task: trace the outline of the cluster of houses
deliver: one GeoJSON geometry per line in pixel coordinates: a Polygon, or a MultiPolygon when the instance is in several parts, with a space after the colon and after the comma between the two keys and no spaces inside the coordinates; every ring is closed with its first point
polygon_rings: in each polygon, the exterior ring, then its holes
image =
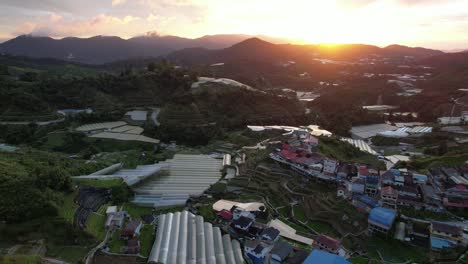
{"type": "Polygon", "coordinates": [[[263,224],[268,216],[265,207],[262,203],[238,203],[224,200],[220,200],[213,205],[213,209],[225,227],[226,232],[242,241],[243,241],[244,257],[247,263],[254,264],[273,263],[321,263],[325,264],[340,263],[348,264],[349,262],[338,254],[342,247],[340,241],[323,234],[318,236],[315,240],[307,238],[297,238],[296,242],[298,241],[315,248],[310,252],[295,246],[289,242],[295,237],[287,235],[287,228],[280,228],[271,221],[267,224],[263,224]],[[282,237],[289,238],[289,240],[283,239],[282,237]]]}
{"type": "Polygon", "coordinates": [[[468,239],[464,237],[462,223],[448,223],[432,221],[426,221],[422,219],[409,219],[403,215],[397,225],[398,212],[407,209],[445,213],[450,207],[449,199],[453,198],[455,208],[462,205],[466,199],[466,186],[460,185],[451,186],[444,192],[440,192],[438,187],[433,182],[432,172],[429,176],[411,172],[406,169],[391,169],[382,173],[369,166],[359,165],[353,170],[358,172],[340,180],[337,195],[347,199],[360,211],[369,213],[368,220],[368,235],[378,234],[386,237],[391,235],[396,239],[411,242],[416,239],[416,244],[429,247],[434,251],[446,250],[461,245],[466,245],[468,239]]]}
{"type": "Polygon", "coordinates": [[[438,213],[445,213],[449,210],[464,210],[468,205],[468,164],[456,167],[440,167],[430,169],[428,176],[405,169],[391,169],[384,171],[372,166],[360,164],[342,163],[324,156],[314,150],[318,145],[318,141],[313,137],[308,137],[300,140],[299,144],[284,143],[278,146],[276,150],[270,154],[270,158],[281,163],[288,165],[291,169],[308,178],[313,178],[337,184],[337,195],[347,200],[360,211],[368,214],[368,235],[375,235],[392,236],[403,241],[425,241],[421,245],[429,246],[434,251],[444,250],[468,243],[468,235],[463,233],[462,223],[427,222],[423,228],[418,224],[411,221],[397,222],[400,212],[405,209],[428,211],[438,213]]]}
{"type": "Polygon", "coordinates": [[[286,143],[281,144],[276,150],[276,151],[269,154],[270,158],[281,163],[288,165],[293,170],[307,177],[310,177],[332,182],[337,180],[336,173],[338,162],[335,160],[327,157],[317,152],[312,151],[314,147],[318,146],[318,139],[311,137],[303,141],[304,144],[296,147],[286,143]]]}
{"type": "Polygon", "coordinates": [[[114,232],[120,232],[119,240],[126,241],[126,246],[122,247],[119,253],[128,254],[139,254],[140,250],[140,243],[139,239],[140,231],[144,223],[139,219],[127,219],[130,217],[126,211],[119,210],[117,206],[109,206],[106,210],[106,215],[105,226],[106,230],[110,230],[114,232]]]}
{"type": "Polygon", "coordinates": [[[468,206],[468,164],[466,164],[456,167],[437,167],[429,169],[429,174],[431,181],[433,185],[434,193],[440,197],[442,197],[442,202],[445,208],[452,210],[465,210],[468,206]]]}

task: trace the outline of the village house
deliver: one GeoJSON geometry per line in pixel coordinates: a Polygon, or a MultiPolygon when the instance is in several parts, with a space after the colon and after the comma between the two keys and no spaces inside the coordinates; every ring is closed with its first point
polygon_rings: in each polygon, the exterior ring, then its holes
{"type": "Polygon", "coordinates": [[[260,236],[262,241],[264,241],[270,243],[276,242],[279,239],[280,235],[280,231],[277,229],[273,227],[266,227],[262,232],[260,236]]]}
{"type": "Polygon", "coordinates": [[[353,197],[352,204],[358,208],[360,210],[365,212],[369,212],[373,209],[379,206],[379,205],[378,201],[370,197],[363,195],[354,195],[353,197]]]}
{"type": "Polygon", "coordinates": [[[440,222],[432,221],[430,227],[430,239],[431,249],[434,251],[440,251],[449,248],[457,247],[456,246],[463,241],[463,230],[458,226],[440,222]]]}
{"type": "Polygon", "coordinates": [[[223,210],[216,213],[218,217],[219,217],[227,221],[231,221],[233,219],[233,215],[232,212],[223,209],[223,210]]]}
{"type": "Polygon", "coordinates": [[[432,237],[438,237],[446,239],[451,240],[457,243],[463,241],[463,232],[462,228],[456,225],[454,225],[446,223],[434,221],[432,221],[430,227],[431,238],[432,237]]]}
{"type": "Polygon", "coordinates": [[[337,254],[339,249],[341,248],[341,241],[338,240],[328,236],[324,234],[320,234],[314,241],[314,247],[318,248],[319,249],[327,251],[334,254],[337,254]]]}
{"type": "Polygon", "coordinates": [[[324,159],[323,163],[324,163],[323,169],[323,173],[329,176],[334,176],[336,171],[337,167],[338,164],[336,160],[330,159],[324,159]]]}
{"type": "Polygon", "coordinates": [[[343,163],[345,164],[340,164],[337,169],[337,178],[340,179],[346,179],[357,176],[357,171],[356,166],[352,165],[354,164],[343,163]]]}
{"type": "Polygon", "coordinates": [[[416,222],[412,222],[408,231],[408,235],[412,236],[412,243],[425,247],[428,247],[430,240],[430,236],[429,225],[425,223],[416,222]]]}
{"type": "Polygon", "coordinates": [[[125,249],[123,250],[125,254],[138,254],[140,251],[140,241],[138,240],[139,239],[135,237],[129,240],[128,239],[127,246],[123,248],[125,249]]]}
{"type": "Polygon", "coordinates": [[[377,195],[379,186],[379,178],[376,176],[367,176],[365,182],[366,183],[365,188],[365,192],[368,196],[373,197],[377,195]]]}
{"type": "Polygon", "coordinates": [[[397,213],[395,210],[381,207],[376,207],[370,211],[368,219],[368,234],[380,233],[385,235],[385,236],[389,234],[392,228],[397,215],[397,213]]]}
{"type": "Polygon", "coordinates": [[[396,190],[391,186],[387,186],[382,188],[380,196],[381,197],[380,202],[383,207],[391,208],[392,209],[396,209],[397,207],[398,191],[396,190]]]}
{"type": "Polygon", "coordinates": [[[435,211],[442,211],[443,207],[442,198],[435,192],[434,187],[430,185],[425,184],[420,186],[422,198],[425,204],[426,209],[432,210],[435,211]]]}
{"type": "Polygon", "coordinates": [[[443,204],[446,208],[450,209],[461,210],[466,210],[467,207],[468,209],[468,187],[467,187],[463,185],[457,185],[455,186],[450,188],[445,191],[443,200],[443,204]]]}
{"type": "Polygon", "coordinates": [[[244,247],[244,254],[251,260],[252,264],[261,264],[265,263],[265,259],[267,254],[270,252],[271,248],[272,247],[265,244],[258,240],[249,240],[245,242],[244,247]]]}
{"type": "Polygon", "coordinates": [[[276,243],[270,253],[271,254],[271,258],[270,263],[273,264],[277,264],[282,263],[286,260],[293,250],[293,249],[292,245],[286,242],[282,241],[277,243],[276,243]]]}
{"type": "Polygon", "coordinates": [[[395,174],[399,174],[400,173],[399,170],[393,169],[392,169],[385,172],[381,175],[381,182],[383,186],[387,185],[394,186],[395,184],[395,174]]]}
{"type": "Polygon", "coordinates": [[[321,250],[316,249],[311,252],[311,253],[305,260],[302,264],[351,264],[351,263],[342,257],[341,257],[337,255],[326,252],[321,250]]]}
{"type": "Polygon", "coordinates": [[[349,182],[348,183],[348,191],[354,194],[363,194],[365,190],[365,180],[357,177],[355,178],[354,178],[349,182]]]}
{"type": "Polygon", "coordinates": [[[379,174],[379,170],[376,168],[372,166],[364,165],[359,165],[358,170],[358,175],[359,177],[364,179],[369,176],[378,176],[379,174]]]}
{"type": "Polygon", "coordinates": [[[253,225],[254,221],[253,219],[248,217],[242,216],[238,217],[240,218],[234,219],[231,223],[231,227],[235,228],[237,230],[247,232],[252,225],[253,225]]]}
{"type": "Polygon", "coordinates": [[[298,250],[293,253],[291,253],[289,258],[284,262],[282,263],[289,264],[303,264],[304,260],[308,257],[309,254],[310,253],[303,250],[298,250]]]}
{"type": "Polygon", "coordinates": [[[141,227],[142,227],[142,221],[137,219],[133,219],[128,222],[127,223],[121,233],[121,234],[120,238],[123,240],[128,240],[133,238],[139,236],[141,227]]]}
{"type": "Polygon", "coordinates": [[[123,224],[124,220],[126,216],[126,212],[122,211],[118,211],[118,210],[117,206],[110,206],[106,209],[106,213],[105,228],[108,229],[117,228],[121,228],[123,224]]]}

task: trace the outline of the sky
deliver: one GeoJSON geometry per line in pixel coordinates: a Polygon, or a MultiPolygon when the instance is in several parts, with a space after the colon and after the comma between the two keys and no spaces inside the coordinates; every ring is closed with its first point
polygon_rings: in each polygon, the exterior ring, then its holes
{"type": "Polygon", "coordinates": [[[0,42],[24,34],[60,38],[69,36],[88,37],[98,35],[117,36],[128,38],[150,32],[156,32],[162,35],[174,35],[192,38],[216,34],[259,34],[292,39],[297,43],[363,43],[383,46],[391,44],[398,44],[443,49],[468,49],[468,0],[234,0],[0,0],[0,42]]]}

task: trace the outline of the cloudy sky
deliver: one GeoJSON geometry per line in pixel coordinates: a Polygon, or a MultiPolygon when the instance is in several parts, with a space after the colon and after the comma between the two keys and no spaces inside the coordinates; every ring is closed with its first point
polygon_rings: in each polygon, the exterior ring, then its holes
{"type": "Polygon", "coordinates": [[[21,34],[45,35],[57,38],[69,36],[88,37],[96,35],[114,35],[126,38],[154,31],[164,35],[175,35],[194,38],[210,34],[230,33],[263,34],[292,39],[305,43],[368,43],[382,46],[395,43],[444,49],[468,48],[468,0],[273,0],[44,0],[0,0],[0,42],[21,34]]]}

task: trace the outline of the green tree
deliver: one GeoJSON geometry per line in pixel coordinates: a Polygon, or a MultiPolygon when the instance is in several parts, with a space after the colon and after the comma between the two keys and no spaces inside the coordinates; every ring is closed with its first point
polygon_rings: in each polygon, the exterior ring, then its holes
{"type": "Polygon", "coordinates": [[[64,191],[70,191],[72,187],[71,179],[69,173],[65,170],[59,167],[37,166],[30,175],[36,178],[36,185],[40,188],[44,189],[45,188],[49,188],[53,190],[64,191]]]}
{"type": "Polygon", "coordinates": [[[48,189],[41,189],[36,186],[35,178],[30,176],[25,169],[20,164],[13,162],[0,162],[0,194],[0,220],[11,222],[24,221],[42,215],[52,215],[56,214],[56,205],[60,198],[60,197],[52,192],[48,189]]]}
{"type": "Polygon", "coordinates": [[[112,187],[112,200],[114,203],[115,204],[121,204],[128,201],[133,195],[133,193],[131,189],[125,184],[123,182],[123,184],[116,186],[112,187]]]}
{"type": "Polygon", "coordinates": [[[147,69],[148,71],[153,72],[156,70],[156,64],[153,62],[152,62],[148,64],[147,69]]]}
{"type": "Polygon", "coordinates": [[[0,65],[0,75],[9,75],[8,66],[4,65],[0,65]]]}

